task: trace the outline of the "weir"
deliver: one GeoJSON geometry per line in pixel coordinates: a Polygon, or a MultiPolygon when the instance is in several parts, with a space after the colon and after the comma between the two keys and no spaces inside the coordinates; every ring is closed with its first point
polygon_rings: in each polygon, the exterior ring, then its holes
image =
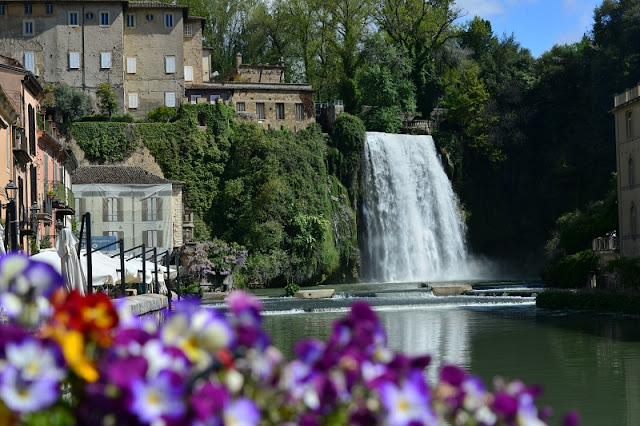
{"type": "Polygon", "coordinates": [[[448,281],[476,278],[466,244],[466,230],[456,195],[438,157],[432,137],[423,135],[405,135],[368,132],[362,169],[362,214],[363,224],[360,243],[363,263],[363,279],[382,282],[448,281]]]}

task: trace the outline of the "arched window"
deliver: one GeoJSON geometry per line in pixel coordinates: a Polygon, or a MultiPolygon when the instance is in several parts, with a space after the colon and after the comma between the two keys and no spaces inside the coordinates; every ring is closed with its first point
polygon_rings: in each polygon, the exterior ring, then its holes
{"type": "Polygon", "coordinates": [[[634,162],[632,156],[631,158],[630,156],[628,165],[629,179],[629,186],[634,186],[635,184],[635,173],[634,162]]]}
{"type": "Polygon", "coordinates": [[[631,208],[630,221],[630,226],[632,238],[635,239],[637,235],[637,215],[635,206],[632,202],[631,208]]]}

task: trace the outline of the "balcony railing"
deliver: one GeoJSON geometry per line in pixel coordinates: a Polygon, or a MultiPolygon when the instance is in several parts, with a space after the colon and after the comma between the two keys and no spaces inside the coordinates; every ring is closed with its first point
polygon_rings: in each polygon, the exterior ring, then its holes
{"type": "Polygon", "coordinates": [[[53,206],[55,208],[68,208],[75,209],[75,198],[71,189],[65,187],[64,182],[54,181],[44,182],[44,192],[47,197],[52,200],[53,206]]]}
{"type": "Polygon", "coordinates": [[[33,160],[32,159],[29,153],[29,144],[24,129],[16,130],[13,146],[13,153],[15,157],[21,164],[25,165],[33,160]]]}
{"type": "Polygon", "coordinates": [[[626,103],[639,97],[640,95],[640,84],[637,85],[621,93],[614,96],[614,108],[626,103]]]}

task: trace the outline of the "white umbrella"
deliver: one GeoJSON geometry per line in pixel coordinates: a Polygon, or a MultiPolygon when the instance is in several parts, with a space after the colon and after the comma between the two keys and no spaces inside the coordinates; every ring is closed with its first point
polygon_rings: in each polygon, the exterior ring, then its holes
{"type": "Polygon", "coordinates": [[[50,248],[46,249],[41,249],[39,253],[31,256],[31,259],[51,265],[58,273],[62,274],[61,265],[61,259],[57,252],[55,248],[50,248]]]}
{"type": "MultiPolygon", "coordinates": [[[[99,285],[108,284],[120,284],[121,280],[120,265],[120,258],[112,258],[99,251],[92,253],[92,268],[93,282],[102,281],[99,285]]],[[[138,282],[137,269],[136,267],[125,260],[125,283],[133,283],[138,282]]],[[[83,268],[86,273],[87,256],[86,251],[82,250],[81,255],[83,268]]]]}
{"type": "Polygon", "coordinates": [[[66,286],[69,291],[73,290],[77,290],[80,294],[85,295],[86,279],[77,255],[76,247],[78,240],[73,234],[70,228],[63,228],[56,240],[56,250],[61,260],[61,271],[66,283],[66,286]]]}
{"type": "Polygon", "coordinates": [[[0,255],[6,254],[6,251],[4,245],[4,229],[0,224],[0,255]]]}

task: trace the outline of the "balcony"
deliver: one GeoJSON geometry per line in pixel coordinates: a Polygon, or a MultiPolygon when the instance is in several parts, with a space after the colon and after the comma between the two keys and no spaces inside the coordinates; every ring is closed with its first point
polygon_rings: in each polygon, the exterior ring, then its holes
{"type": "Polygon", "coordinates": [[[66,188],[63,182],[55,181],[45,182],[44,191],[53,209],[56,209],[56,216],[65,215],[71,215],[75,214],[75,199],[73,193],[70,189],[66,188]]]}
{"type": "Polygon", "coordinates": [[[23,166],[33,161],[29,153],[29,147],[26,135],[23,128],[18,130],[16,130],[14,142],[13,147],[13,153],[16,160],[23,166]]]}

